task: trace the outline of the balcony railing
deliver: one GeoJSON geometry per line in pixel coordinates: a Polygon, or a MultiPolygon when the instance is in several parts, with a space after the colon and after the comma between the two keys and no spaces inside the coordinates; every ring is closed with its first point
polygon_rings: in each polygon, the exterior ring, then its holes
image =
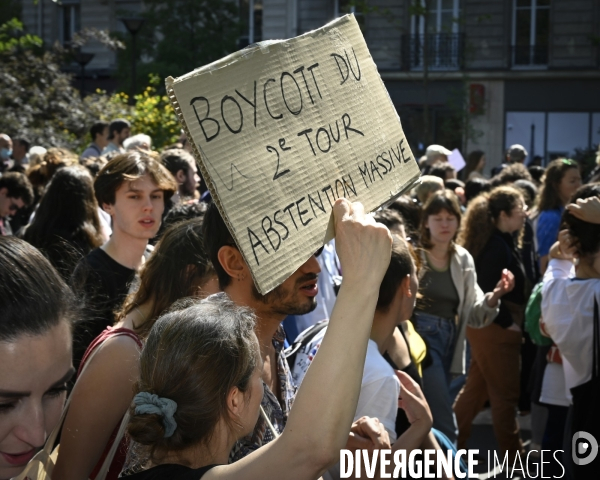
{"type": "Polygon", "coordinates": [[[511,56],[512,66],[517,67],[529,67],[544,66],[548,65],[548,45],[541,45],[531,46],[527,45],[525,46],[511,46],[511,56]]]}
{"type": "Polygon", "coordinates": [[[442,33],[436,34],[408,34],[402,35],[402,43],[401,47],[402,57],[402,70],[423,70],[426,61],[429,70],[459,70],[463,68],[464,64],[464,34],[442,33]]]}

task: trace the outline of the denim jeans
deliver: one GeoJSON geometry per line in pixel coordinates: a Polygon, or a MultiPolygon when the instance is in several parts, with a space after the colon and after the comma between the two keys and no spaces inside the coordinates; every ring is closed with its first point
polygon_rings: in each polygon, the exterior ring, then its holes
{"type": "MultiPolygon", "coordinates": [[[[450,387],[450,393],[453,404],[461,390],[464,386],[466,382],[467,374],[465,373],[452,379],[450,387]]],[[[468,372],[470,366],[471,358],[471,351],[469,341],[465,341],[465,372],[468,372]]]]}
{"type": "Polygon", "coordinates": [[[455,416],[452,408],[453,400],[450,391],[452,377],[450,370],[456,342],[456,325],[454,321],[420,312],[414,314],[415,329],[426,342],[432,362],[427,368],[423,369],[423,378],[424,394],[431,410],[433,418],[433,427],[439,430],[447,436],[452,443],[456,444],[458,430],[455,416]]]}

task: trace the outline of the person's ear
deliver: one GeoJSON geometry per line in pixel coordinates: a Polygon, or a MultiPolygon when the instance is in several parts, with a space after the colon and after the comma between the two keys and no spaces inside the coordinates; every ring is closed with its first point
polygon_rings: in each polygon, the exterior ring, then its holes
{"type": "Polygon", "coordinates": [[[236,247],[225,245],[220,248],[218,254],[218,260],[222,267],[228,275],[234,279],[243,280],[248,276],[248,268],[240,251],[236,247]]]}
{"type": "Polygon", "coordinates": [[[400,284],[399,288],[404,298],[412,298],[416,293],[411,290],[411,278],[410,274],[407,274],[403,279],[400,284]]]}
{"type": "Polygon", "coordinates": [[[227,395],[227,408],[231,415],[235,418],[239,418],[241,415],[245,404],[244,401],[244,393],[240,391],[238,387],[234,386],[235,387],[231,388],[227,395]]]}
{"type": "Polygon", "coordinates": [[[185,171],[182,169],[181,169],[177,171],[175,175],[175,178],[178,184],[183,184],[187,180],[187,176],[185,171]]]}
{"type": "Polygon", "coordinates": [[[112,216],[112,215],[114,212],[114,204],[102,203],[101,208],[107,213],[112,216]]]}

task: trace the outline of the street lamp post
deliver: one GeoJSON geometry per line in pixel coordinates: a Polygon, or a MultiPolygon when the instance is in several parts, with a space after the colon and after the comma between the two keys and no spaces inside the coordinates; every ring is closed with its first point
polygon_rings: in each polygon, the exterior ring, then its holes
{"type": "Polygon", "coordinates": [[[131,61],[132,67],[132,73],[130,97],[130,103],[133,104],[136,90],[136,35],[141,28],[144,22],[144,18],[138,17],[128,17],[126,18],[122,18],[120,19],[128,30],[132,37],[131,61]]]}
{"type": "Polygon", "coordinates": [[[80,82],[80,95],[83,100],[85,89],[85,66],[94,58],[95,54],[82,52],[78,47],[74,53],[74,58],[77,64],[79,64],[80,68],[81,81],[80,82]]]}

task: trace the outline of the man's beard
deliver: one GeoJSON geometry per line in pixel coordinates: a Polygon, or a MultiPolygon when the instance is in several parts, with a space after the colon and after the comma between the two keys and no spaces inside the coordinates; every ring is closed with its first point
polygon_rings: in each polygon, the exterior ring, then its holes
{"type": "Polygon", "coordinates": [[[283,284],[278,286],[273,290],[265,295],[260,294],[252,282],[252,294],[253,298],[265,305],[271,307],[272,312],[279,315],[302,315],[313,311],[317,305],[316,297],[310,297],[303,295],[299,292],[300,285],[307,282],[318,278],[317,274],[307,274],[297,279],[292,288],[291,292],[285,288],[283,284]]]}

